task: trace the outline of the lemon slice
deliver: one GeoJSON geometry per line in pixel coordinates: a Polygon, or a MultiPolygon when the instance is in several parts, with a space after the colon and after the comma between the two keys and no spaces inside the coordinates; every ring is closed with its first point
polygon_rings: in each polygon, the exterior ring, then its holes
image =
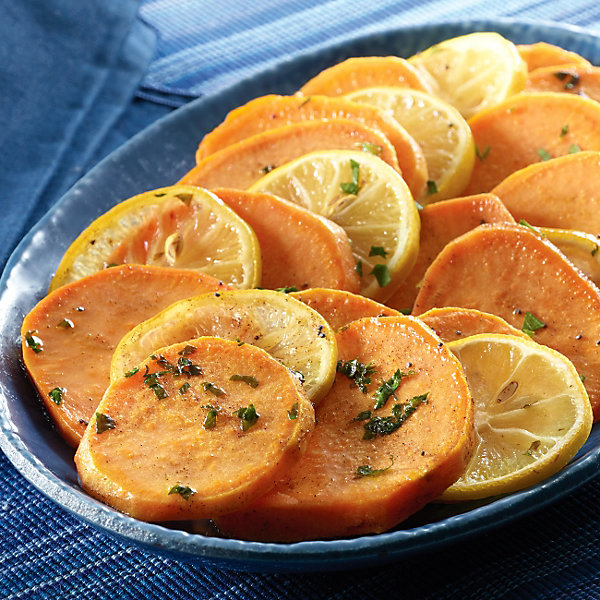
{"type": "Polygon", "coordinates": [[[393,87],[375,87],[358,90],[345,96],[349,100],[376,106],[389,114],[410,134],[421,147],[425,156],[428,173],[427,188],[418,200],[423,204],[459,196],[468,183],[475,160],[475,146],[470,127],[457,109],[439,98],[427,93],[407,88],[393,87]]]}
{"type": "Polygon", "coordinates": [[[592,410],[586,391],[572,363],[560,353],[527,339],[509,335],[495,334],[479,334],[448,343],[448,347],[455,353],[463,366],[475,405],[476,449],[462,477],[442,494],[441,499],[445,501],[457,501],[477,499],[515,491],[537,483],[557,472],[573,458],[587,439],[592,427],[592,410]]]}
{"type": "Polygon", "coordinates": [[[572,230],[541,227],[536,227],[545,237],[562,251],[568,259],[597,285],[600,285],[600,240],[597,236],[590,233],[572,230]]]}
{"type": "Polygon", "coordinates": [[[520,55],[516,46],[498,33],[490,32],[476,32],[443,41],[409,58],[409,62],[414,66],[429,83],[429,87],[441,98],[458,109],[466,120],[484,108],[492,106],[523,90],[527,79],[527,65],[520,55]]]}
{"type": "Polygon", "coordinates": [[[390,297],[410,271],[418,254],[420,223],[418,212],[409,188],[397,171],[376,156],[362,151],[340,150],[326,150],[306,154],[273,170],[250,187],[249,191],[270,193],[296,203],[335,222],[343,228],[350,239],[361,281],[361,294],[382,301],[390,297]]]}
{"type": "Polygon", "coordinates": [[[178,185],[145,192],[120,203],[98,218],[79,235],[64,255],[54,276],[50,290],[79,279],[114,264],[136,263],[198,270],[235,287],[248,288],[259,284],[261,274],[260,249],[255,233],[238,215],[213,194],[202,188],[178,185]]]}
{"type": "Polygon", "coordinates": [[[337,345],[334,332],[321,315],[300,301],[278,291],[256,289],[252,290],[237,290],[205,294],[176,302],[153,317],[141,323],[124,336],[115,350],[111,364],[111,381],[115,381],[140,363],[158,348],[202,336],[218,337],[255,345],[266,351],[296,373],[303,384],[303,389],[313,402],[318,402],[328,391],[334,380],[337,362],[337,345]]]}

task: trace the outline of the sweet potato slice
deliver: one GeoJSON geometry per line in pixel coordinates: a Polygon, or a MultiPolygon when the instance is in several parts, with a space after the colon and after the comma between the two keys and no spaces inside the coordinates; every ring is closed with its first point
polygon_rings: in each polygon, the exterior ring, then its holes
{"type": "Polygon", "coordinates": [[[59,432],[71,446],[76,447],[85,429],[110,381],[110,365],[113,352],[121,338],[135,326],[180,299],[208,292],[229,288],[214,278],[197,272],[164,267],[136,265],[123,265],[104,270],[56,289],[38,303],[25,318],[22,326],[23,354],[26,367],[47,409],[59,432]]]}
{"type": "Polygon", "coordinates": [[[341,290],[318,288],[313,288],[291,293],[290,295],[301,301],[319,313],[329,324],[335,330],[361,318],[388,316],[400,316],[401,313],[369,298],[353,293],[341,290]]]}
{"type": "Polygon", "coordinates": [[[600,235],[600,151],[586,151],[571,154],[528,166],[515,172],[502,181],[492,190],[503,202],[515,219],[524,220],[533,225],[563,229],[572,229],[600,235]]]}
{"type": "Polygon", "coordinates": [[[371,87],[384,86],[407,87],[422,91],[430,91],[413,65],[406,60],[396,56],[372,56],[368,57],[352,57],[323,70],[304,84],[299,91],[305,95],[320,94],[330,96],[340,96],[355,90],[371,87]]]}
{"type": "Polygon", "coordinates": [[[407,278],[393,296],[386,301],[387,305],[398,310],[410,310],[418,293],[420,283],[428,267],[446,244],[453,239],[483,223],[510,222],[515,222],[509,212],[495,195],[489,193],[443,201],[426,206],[420,211],[421,223],[419,254],[415,265],[407,278]]]}
{"type": "Polygon", "coordinates": [[[511,335],[527,338],[528,334],[515,328],[496,315],[474,309],[454,307],[446,307],[442,308],[433,308],[418,316],[418,318],[435,331],[445,343],[480,333],[495,333],[511,335]]]}
{"type": "Polygon", "coordinates": [[[316,425],[308,441],[305,454],[273,491],[258,500],[247,509],[217,518],[216,524],[226,535],[264,541],[289,541],[340,537],[386,531],[435,498],[460,475],[469,457],[472,445],[473,405],[462,369],[452,354],[430,329],[413,317],[359,319],[337,333],[341,361],[358,361],[373,368],[368,384],[363,378],[351,380],[345,373],[338,372],[334,386],[316,409],[316,425]],[[375,411],[373,395],[382,383],[402,379],[391,396],[375,411]],[[411,416],[400,418],[401,404],[412,405],[411,416]],[[366,394],[357,386],[358,382],[365,387],[366,394]],[[375,435],[376,423],[383,426],[375,435]]]}
{"type": "Polygon", "coordinates": [[[581,150],[600,150],[600,103],[575,95],[550,92],[516,94],[500,104],[479,113],[469,121],[479,155],[464,195],[490,191],[512,173],[528,165],[581,150]]]}
{"type": "Polygon", "coordinates": [[[413,195],[418,197],[426,185],[427,177],[427,169],[424,154],[420,147],[410,135],[391,117],[378,108],[349,101],[341,98],[322,96],[305,96],[298,94],[289,96],[269,95],[256,98],[230,112],[222,123],[212,131],[205,135],[199,145],[196,155],[197,162],[217,151],[243,139],[267,130],[305,120],[342,118],[357,121],[383,134],[390,142],[395,149],[400,170],[413,195]]]}
{"type": "Polygon", "coordinates": [[[527,92],[558,92],[575,94],[590,98],[596,101],[600,101],[600,68],[587,65],[566,65],[559,68],[555,67],[545,67],[537,69],[529,73],[525,90],[527,92]]]}
{"type": "Polygon", "coordinates": [[[574,64],[590,66],[590,63],[583,56],[555,45],[544,42],[538,42],[531,44],[523,44],[517,45],[517,49],[521,57],[526,63],[529,71],[544,67],[551,67],[574,64]]]}
{"type": "Polygon", "coordinates": [[[519,225],[498,224],[480,226],[448,244],[428,269],[412,312],[418,315],[434,307],[454,306],[472,308],[498,315],[518,329],[528,330],[535,341],[553,348],[570,359],[583,379],[597,421],[600,415],[600,290],[565,258],[556,247],[527,228],[519,225]]]}
{"type": "Polygon", "coordinates": [[[201,519],[240,508],[273,487],[275,483],[300,457],[305,435],[314,426],[314,410],[291,372],[260,348],[218,338],[203,337],[162,348],[141,364],[138,371],[111,384],[96,411],[76,453],[75,460],[82,487],[96,498],[136,518],[147,521],[201,519]]]}
{"type": "Polygon", "coordinates": [[[302,155],[317,150],[340,149],[372,151],[396,170],[400,170],[394,148],[383,134],[359,122],[340,118],[338,119],[319,119],[302,121],[267,130],[225,147],[200,160],[198,164],[180,180],[179,184],[196,185],[211,189],[221,187],[247,189],[267,172],[302,155]]]}
{"type": "Polygon", "coordinates": [[[360,281],[348,236],[339,225],[298,205],[266,193],[253,193],[235,189],[219,188],[213,192],[248,223],[257,236],[261,250],[262,262],[262,287],[274,289],[292,286],[301,289],[312,287],[326,287],[359,292],[360,281]]]}

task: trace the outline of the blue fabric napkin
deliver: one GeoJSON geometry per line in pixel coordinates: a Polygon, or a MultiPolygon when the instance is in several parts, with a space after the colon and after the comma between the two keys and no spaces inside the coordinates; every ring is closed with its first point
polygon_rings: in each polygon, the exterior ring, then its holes
{"type": "MultiPolygon", "coordinates": [[[[569,3],[544,3],[537,0],[506,0],[500,7],[481,0],[425,0],[417,5],[410,0],[357,2],[349,0],[264,0],[258,4],[239,0],[177,0],[145,0],[139,12],[136,0],[0,0],[0,206],[3,210],[0,222],[0,266],[18,241],[68,187],[101,158],[145,126],[194,97],[216,91],[289,57],[355,36],[396,26],[448,19],[511,17],[576,24],[600,33],[600,6],[592,0],[574,0],[569,3]]],[[[0,455],[0,599],[137,599],[188,598],[259,599],[300,598],[341,600],[395,598],[476,600],[600,598],[600,479],[596,479],[555,504],[497,531],[390,565],[335,573],[289,574],[259,574],[237,573],[153,554],[94,529],[45,498],[0,455]]]]}

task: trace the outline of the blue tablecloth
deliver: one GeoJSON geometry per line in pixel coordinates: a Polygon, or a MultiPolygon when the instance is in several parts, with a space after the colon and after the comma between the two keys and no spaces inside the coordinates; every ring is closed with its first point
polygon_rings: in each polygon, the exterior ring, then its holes
{"type": "MultiPolygon", "coordinates": [[[[408,0],[356,2],[348,0],[221,0],[217,3],[200,0],[147,0],[140,5],[136,0],[0,0],[0,207],[1,267],[24,234],[58,198],[101,158],[150,123],[194,97],[213,92],[291,56],[363,34],[401,25],[468,18],[508,17],[579,25],[600,34],[600,5],[592,0],[573,0],[568,3],[510,0],[497,5],[481,0],[425,0],[417,4],[408,0]]],[[[301,575],[235,573],[154,555],[99,532],[46,499],[16,471],[0,453],[0,598],[102,599],[107,598],[261,598],[366,599],[370,598],[473,599],[526,598],[553,599],[600,598],[600,477],[569,496],[527,518],[492,533],[392,565],[349,572],[301,575]]]]}

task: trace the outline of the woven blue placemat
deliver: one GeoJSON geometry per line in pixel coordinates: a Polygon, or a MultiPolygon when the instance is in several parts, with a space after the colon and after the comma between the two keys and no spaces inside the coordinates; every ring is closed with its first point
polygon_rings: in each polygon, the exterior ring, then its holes
{"type": "MultiPolygon", "coordinates": [[[[47,0],[43,3],[0,0],[0,79],[4,85],[0,100],[0,157],[0,189],[13,192],[0,201],[5,211],[0,224],[0,266],[21,237],[82,173],[139,130],[191,98],[217,90],[294,55],[362,34],[398,26],[446,19],[508,17],[576,24],[600,33],[600,5],[589,0],[558,3],[506,0],[500,8],[483,1],[433,0],[416,5],[409,1],[356,3],[345,0],[266,0],[262,3],[149,0],[142,3],[138,20],[136,0],[47,0]],[[24,85],[23,67],[32,79],[24,85]],[[80,70],[81,63],[94,68],[80,70]]],[[[600,598],[600,479],[596,479],[555,504],[498,531],[391,565],[339,573],[285,574],[236,573],[156,555],[100,532],[49,501],[18,473],[0,453],[0,599],[208,598],[241,599],[309,598],[333,600],[383,598],[462,599],[538,598],[543,599],[600,598]]]]}

